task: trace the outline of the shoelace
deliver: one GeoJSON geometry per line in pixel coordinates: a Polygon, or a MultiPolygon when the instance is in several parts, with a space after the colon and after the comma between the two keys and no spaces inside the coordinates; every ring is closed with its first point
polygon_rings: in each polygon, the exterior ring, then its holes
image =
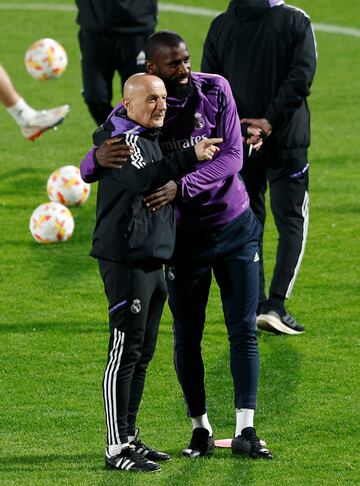
{"type": "Polygon", "coordinates": [[[259,437],[255,435],[254,436],[250,436],[250,437],[246,439],[252,444],[255,445],[255,444],[259,444],[261,446],[259,437]]]}
{"type": "Polygon", "coordinates": [[[289,312],[285,309],[285,315],[283,317],[284,321],[285,319],[287,323],[291,325],[295,325],[296,323],[295,319],[293,318],[289,312]]]}
{"type": "Polygon", "coordinates": [[[147,451],[152,452],[154,452],[154,449],[152,449],[142,442],[143,441],[137,440],[135,439],[132,443],[136,449],[141,448],[142,448],[147,451]]]}
{"type": "Polygon", "coordinates": [[[130,460],[131,460],[136,464],[140,466],[148,464],[150,462],[145,457],[135,451],[135,447],[134,449],[131,445],[129,448],[128,454],[127,454],[130,460]]]}

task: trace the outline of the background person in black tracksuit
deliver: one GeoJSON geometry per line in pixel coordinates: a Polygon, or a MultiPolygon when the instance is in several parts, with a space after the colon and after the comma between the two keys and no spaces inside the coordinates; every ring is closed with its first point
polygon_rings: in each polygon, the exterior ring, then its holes
{"type": "Polygon", "coordinates": [[[86,157],[96,158],[96,147],[108,143],[124,143],[133,147],[133,152],[129,160],[121,169],[105,169],[99,179],[96,220],[91,255],[99,260],[99,266],[109,304],[110,335],[107,364],[104,375],[103,388],[107,433],[106,466],[113,469],[150,472],[161,469],[155,461],[171,459],[168,454],[151,449],[137,439],[136,418],[143,391],[147,366],[154,354],[160,320],[166,297],[166,287],[162,265],[173,253],[175,238],[175,217],[173,207],[168,204],[154,212],[144,204],[143,199],[146,194],[171,180],[179,180],[184,174],[193,170],[198,160],[210,160],[218,148],[212,144],[217,143],[222,139],[207,139],[192,147],[163,158],[157,139],[159,127],[163,125],[166,109],[166,90],[163,82],[155,76],[147,74],[138,74],[129,78],[124,87],[123,108],[115,112],[94,134],[94,147],[86,157]]]}
{"type": "Polygon", "coordinates": [[[145,55],[143,50],[146,39],[154,32],[157,21],[157,0],[75,0],[78,8],[77,22],[80,26],[79,38],[83,84],[83,97],[95,122],[99,125],[103,123],[112,110],[112,85],[115,72],[119,73],[123,85],[130,75],[140,72],[145,72],[145,55]]]}
{"type": "Polygon", "coordinates": [[[251,207],[264,227],[265,221],[265,192],[269,183],[271,208],[279,235],[276,262],[267,300],[266,296],[263,263],[261,259],[259,304],[257,322],[258,327],[270,331],[288,334],[298,334],[304,332],[304,327],[295,321],[285,308],[284,301],[290,296],[303,256],[308,228],[308,169],[307,150],[310,143],[310,116],[306,98],[309,94],[316,67],[316,47],[310,20],[304,12],[287,6],[280,0],[231,0],[227,11],[216,18],[212,23],[205,42],[201,67],[203,71],[220,74],[229,79],[242,123],[253,128],[258,127],[265,139],[262,148],[246,158],[241,173],[250,197],[251,207]]]}

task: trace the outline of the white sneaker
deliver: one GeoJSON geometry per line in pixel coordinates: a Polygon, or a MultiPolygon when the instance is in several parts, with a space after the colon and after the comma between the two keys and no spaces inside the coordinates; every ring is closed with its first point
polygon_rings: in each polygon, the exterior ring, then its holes
{"type": "Polygon", "coordinates": [[[55,127],[60,124],[64,120],[65,116],[69,113],[70,109],[69,105],[63,105],[52,109],[37,111],[34,117],[25,125],[20,126],[23,135],[29,140],[33,141],[40,136],[43,132],[47,130],[55,127]]]}

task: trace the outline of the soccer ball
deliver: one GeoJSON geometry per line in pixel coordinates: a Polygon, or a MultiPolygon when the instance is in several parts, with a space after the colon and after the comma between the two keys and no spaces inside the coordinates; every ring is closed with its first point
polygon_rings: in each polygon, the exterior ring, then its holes
{"type": "Polygon", "coordinates": [[[71,237],[74,229],[74,220],[69,209],[63,205],[55,202],[51,202],[49,203],[42,204],[33,211],[30,219],[29,228],[32,235],[37,242],[45,244],[66,241],[71,237]]]}
{"type": "Polygon", "coordinates": [[[33,43],[27,50],[25,56],[25,65],[28,72],[34,79],[41,80],[45,80],[60,77],[66,69],[68,62],[67,54],[62,45],[55,40],[48,38],[43,38],[33,43]]]}
{"type": "Polygon", "coordinates": [[[52,173],[49,178],[47,184],[47,191],[50,201],[59,202],[67,206],[80,205],[84,204],[87,200],[90,194],[90,185],[84,182],[81,177],[79,168],[71,165],[67,165],[60,168],[52,173]]]}

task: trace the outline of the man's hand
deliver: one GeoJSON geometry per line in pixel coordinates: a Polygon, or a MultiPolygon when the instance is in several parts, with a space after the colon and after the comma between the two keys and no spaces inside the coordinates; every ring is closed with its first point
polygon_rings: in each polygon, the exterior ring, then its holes
{"type": "Polygon", "coordinates": [[[125,144],[121,144],[121,138],[114,138],[106,140],[96,149],[95,153],[96,159],[100,166],[107,168],[121,169],[130,156],[133,152],[133,148],[132,148],[125,144]]]}
{"type": "Polygon", "coordinates": [[[209,139],[204,139],[200,142],[195,145],[195,149],[196,155],[199,161],[206,160],[211,160],[214,155],[221,150],[220,149],[220,148],[213,144],[218,144],[222,142],[224,140],[221,138],[211,138],[209,139]]]}
{"type": "Polygon", "coordinates": [[[264,118],[257,119],[249,118],[245,118],[240,120],[240,122],[246,124],[250,125],[250,127],[258,128],[261,130],[262,134],[261,133],[262,138],[266,138],[270,135],[272,131],[272,127],[268,120],[264,118]]]}
{"type": "Polygon", "coordinates": [[[252,145],[255,150],[259,150],[263,143],[263,138],[262,131],[260,128],[252,126],[248,126],[247,131],[247,135],[244,140],[247,145],[252,145]]]}
{"type": "Polygon", "coordinates": [[[153,212],[159,209],[175,199],[177,190],[177,184],[173,181],[169,181],[168,183],[161,187],[151,194],[145,197],[144,199],[146,206],[150,208],[153,212]]]}

